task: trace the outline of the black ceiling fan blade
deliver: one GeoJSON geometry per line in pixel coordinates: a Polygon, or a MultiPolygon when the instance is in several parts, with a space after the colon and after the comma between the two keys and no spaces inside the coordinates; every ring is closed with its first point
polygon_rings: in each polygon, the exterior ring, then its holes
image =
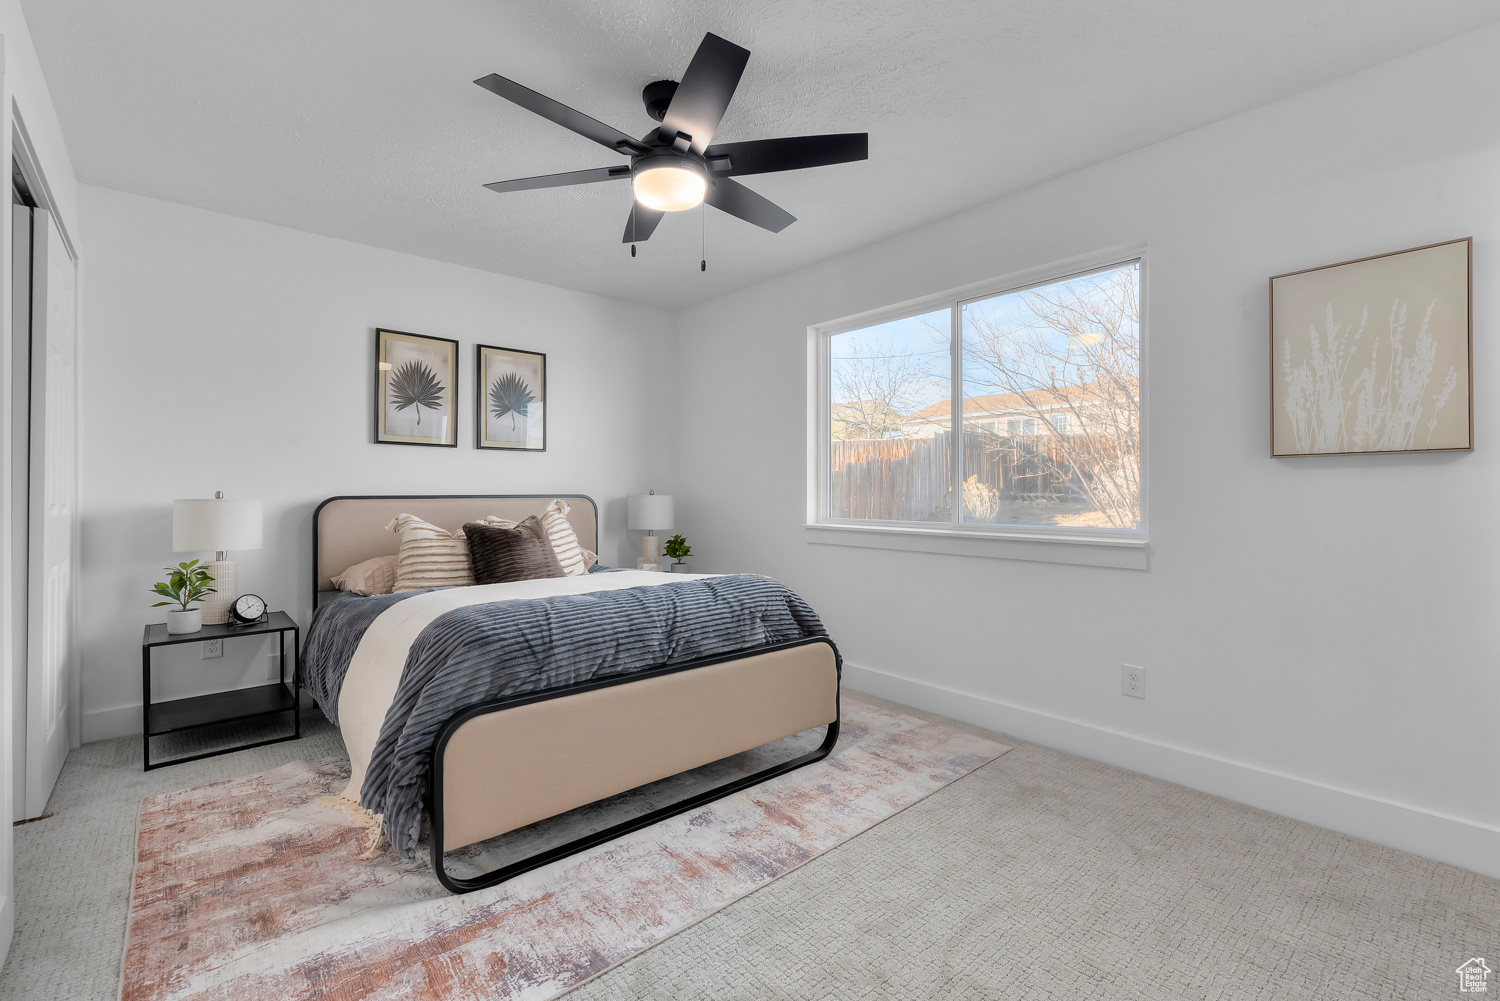
{"type": "Polygon", "coordinates": [[[609,180],[630,178],[630,167],[623,165],[614,167],[603,167],[584,170],[543,175],[489,183],[482,186],[496,192],[518,191],[590,183],[609,180]]]}
{"type": "Polygon", "coordinates": [[[730,178],[722,177],[711,180],[705,199],[706,203],[729,214],[772,232],[779,232],[797,220],[791,214],[757,193],[730,178]]]}
{"type": "Polygon", "coordinates": [[[701,154],[711,142],[738,84],[750,55],[749,51],[712,33],[707,33],[682,77],[663,118],[663,129],[669,133],[684,133],[691,137],[690,146],[693,151],[701,154]]]}
{"type": "Polygon", "coordinates": [[[770,172],[801,169],[864,160],[868,158],[868,133],[850,133],[768,139],[721,144],[708,147],[704,154],[713,177],[729,177],[770,172]]]}
{"type": "Polygon", "coordinates": [[[491,74],[473,81],[478,85],[538,115],[618,152],[641,154],[649,151],[638,140],[616,129],[513,81],[496,74],[491,74]]]}
{"type": "Polygon", "coordinates": [[[631,214],[628,218],[621,243],[633,243],[648,240],[665,214],[663,211],[649,209],[633,201],[631,214]]]}

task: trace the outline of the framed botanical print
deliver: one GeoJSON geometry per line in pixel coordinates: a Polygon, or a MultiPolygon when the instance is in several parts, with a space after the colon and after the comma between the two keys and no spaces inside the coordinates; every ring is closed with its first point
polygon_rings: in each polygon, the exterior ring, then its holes
{"type": "Polygon", "coordinates": [[[458,384],[458,341],[386,329],[377,329],[376,337],[375,442],[448,447],[456,447],[458,384]]]}
{"type": "Polygon", "coordinates": [[[476,448],[544,451],[546,447],[546,354],[491,346],[476,344],[476,448]]]}
{"type": "Polygon", "coordinates": [[[1472,238],[1467,238],[1271,277],[1270,282],[1271,356],[1271,453],[1272,457],[1473,450],[1472,383],[1472,238]]]}

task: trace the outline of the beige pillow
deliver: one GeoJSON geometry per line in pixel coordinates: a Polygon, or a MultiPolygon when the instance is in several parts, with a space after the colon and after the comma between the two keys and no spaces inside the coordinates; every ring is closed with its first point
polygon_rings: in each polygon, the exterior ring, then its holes
{"type": "Polygon", "coordinates": [[[381,556],[364,561],[347,569],[342,573],[331,578],[332,583],[340,590],[357,595],[376,595],[392,593],[396,576],[397,556],[381,556]]]}
{"type": "MultiPolygon", "coordinates": [[[[450,532],[410,514],[399,514],[386,528],[397,533],[401,536],[392,592],[400,592],[428,588],[472,585],[474,581],[465,537],[461,528],[450,532]]],[[[515,523],[492,516],[479,521],[484,524],[498,527],[515,528],[515,523]]]]}
{"type": "Polygon", "coordinates": [[[539,517],[554,552],[565,573],[570,576],[582,575],[589,569],[584,552],[566,515],[571,508],[563,499],[556,499],[544,508],[539,517]]]}

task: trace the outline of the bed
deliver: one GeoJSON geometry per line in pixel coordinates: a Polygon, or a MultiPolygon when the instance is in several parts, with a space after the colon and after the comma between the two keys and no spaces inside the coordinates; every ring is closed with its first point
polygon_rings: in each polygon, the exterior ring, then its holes
{"type": "Polygon", "coordinates": [[[420,794],[435,875],[456,894],[487,887],[827,757],[839,735],[840,659],[812,609],[774,580],[736,575],[673,575],[597,568],[584,576],[359,598],[342,597],[330,578],[363,560],[397,553],[399,539],[385,526],[404,512],[449,530],[494,514],[518,522],[559,496],[571,507],[566,516],[584,549],[598,550],[598,512],[594,500],[582,495],[390,495],[330,497],[313,514],[314,616],[304,659],[313,674],[342,657],[349,679],[309,678],[315,697],[343,732],[354,772],[349,787],[369,809],[384,813],[386,828],[399,851],[413,851],[417,839],[406,800],[420,794]],[[650,808],[475,875],[459,875],[446,865],[454,852],[747,752],[760,754],[821,729],[821,742],[775,760],[666,804],[647,799],[650,808]]]}

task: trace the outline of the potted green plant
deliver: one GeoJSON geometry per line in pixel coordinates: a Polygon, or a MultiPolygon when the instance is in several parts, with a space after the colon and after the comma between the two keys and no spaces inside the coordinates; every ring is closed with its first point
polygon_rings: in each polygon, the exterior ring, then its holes
{"type": "Polygon", "coordinates": [[[190,604],[200,601],[208,595],[217,592],[212,585],[214,578],[196,559],[163,569],[168,576],[167,582],[156,582],[152,589],[154,593],[171,600],[154,603],[151,607],[181,605],[167,613],[167,630],[169,634],[182,634],[196,632],[202,628],[202,608],[189,608],[190,604]]]}
{"type": "Polygon", "coordinates": [[[667,540],[663,547],[663,553],[674,561],[669,568],[673,572],[686,572],[687,568],[683,561],[691,554],[691,548],[681,534],[676,534],[667,540]]]}

